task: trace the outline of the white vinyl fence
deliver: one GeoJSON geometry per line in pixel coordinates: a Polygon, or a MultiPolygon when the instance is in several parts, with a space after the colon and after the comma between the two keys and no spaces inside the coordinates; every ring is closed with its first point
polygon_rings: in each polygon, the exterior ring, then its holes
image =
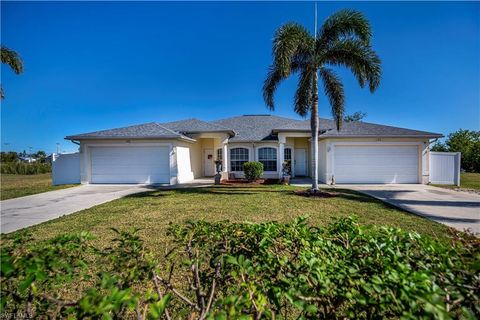
{"type": "Polygon", "coordinates": [[[72,153],[68,154],[55,154],[52,158],[52,181],[53,185],[71,184],[75,184],[80,183],[80,160],[79,153],[72,153]]]}
{"type": "Polygon", "coordinates": [[[460,152],[430,152],[430,183],[435,184],[456,185],[460,185],[460,164],[461,156],[460,152]]]}

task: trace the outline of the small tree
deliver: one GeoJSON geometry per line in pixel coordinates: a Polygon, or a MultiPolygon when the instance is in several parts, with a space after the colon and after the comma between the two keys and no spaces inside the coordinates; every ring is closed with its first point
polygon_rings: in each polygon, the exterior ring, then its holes
{"type": "Polygon", "coordinates": [[[243,169],[245,176],[246,177],[248,181],[255,181],[257,180],[263,175],[264,171],[263,164],[260,162],[251,161],[253,162],[247,162],[243,164],[243,169]]]}
{"type": "Polygon", "coordinates": [[[363,120],[367,115],[367,113],[359,111],[356,112],[350,115],[345,116],[344,118],[344,122],[358,122],[363,120]]]}

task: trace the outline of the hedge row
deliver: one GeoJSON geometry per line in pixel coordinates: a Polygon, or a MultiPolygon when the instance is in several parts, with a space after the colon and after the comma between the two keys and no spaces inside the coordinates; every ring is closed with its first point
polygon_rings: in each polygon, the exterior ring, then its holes
{"type": "Polygon", "coordinates": [[[51,172],[51,165],[46,163],[32,163],[14,162],[9,163],[3,163],[0,165],[1,173],[4,174],[10,174],[29,175],[46,173],[51,172]]]}
{"type": "Polygon", "coordinates": [[[115,231],[116,236],[107,248],[95,248],[88,233],[61,236],[38,244],[28,237],[15,235],[1,246],[1,312],[26,314],[29,318],[112,319],[346,319],[474,319],[480,317],[480,249],[478,239],[455,235],[451,244],[392,228],[360,226],[351,217],[337,221],[326,228],[311,227],[304,219],[298,219],[286,225],[274,222],[233,224],[227,222],[213,223],[199,221],[169,228],[173,242],[168,246],[155,248],[154,252],[149,252],[136,232],[115,231]]]}

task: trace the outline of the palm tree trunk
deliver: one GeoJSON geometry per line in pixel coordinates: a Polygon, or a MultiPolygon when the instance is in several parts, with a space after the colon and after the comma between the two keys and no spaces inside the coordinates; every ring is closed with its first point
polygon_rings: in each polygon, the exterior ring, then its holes
{"type": "Polygon", "coordinates": [[[314,75],[313,86],[314,86],[313,91],[312,99],[311,122],[311,140],[313,156],[312,167],[313,179],[312,184],[312,192],[318,192],[318,131],[319,127],[318,108],[318,75],[317,70],[314,75]]]}

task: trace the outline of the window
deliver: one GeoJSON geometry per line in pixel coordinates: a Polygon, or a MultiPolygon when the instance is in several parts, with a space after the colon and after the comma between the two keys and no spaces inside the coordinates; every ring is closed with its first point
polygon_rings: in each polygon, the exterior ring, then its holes
{"type": "Polygon", "coordinates": [[[292,152],[291,148],[285,148],[284,151],[284,160],[287,161],[291,161],[292,159],[292,152]]]}
{"type": "Polygon", "coordinates": [[[216,160],[222,161],[223,159],[223,155],[222,157],[223,153],[221,148],[219,149],[217,149],[217,156],[216,160]]]}
{"type": "Polygon", "coordinates": [[[290,148],[285,148],[284,151],[284,162],[282,166],[283,170],[284,171],[282,171],[284,175],[291,175],[291,171],[292,155],[292,149],[290,148]]]}
{"type": "Polygon", "coordinates": [[[258,149],[258,158],[259,162],[263,163],[264,169],[264,171],[277,171],[277,152],[275,148],[262,148],[258,149]]]}
{"type": "Polygon", "coordinates": [[[230,150],[230,159],[231,171],[243,171],[243,164],[249,160],[249,150],[245,148],[234,148],[230,150]]]}

